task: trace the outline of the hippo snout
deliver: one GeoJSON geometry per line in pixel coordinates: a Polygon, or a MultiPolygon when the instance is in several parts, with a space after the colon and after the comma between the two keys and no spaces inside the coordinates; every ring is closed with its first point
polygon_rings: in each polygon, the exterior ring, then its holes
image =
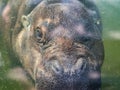
{"type": "MultiPolygon", "coordinates": [[[[36,84],[37,82],[36,86],[38,90],[42,88],[42,90],[49,90],[50,87],[53,90],[67,90],[69,87],[69,90],[79,90],[80,87],[78,86],[82,86],[81,89],[82,90],[87,90],[88,88],[89,87],[85,87],[89,85],[89,74],[90,74],[88,69],[90,65],[92,66],[90,67],[94,66],[92,64],[88,63],[89,58],[86,56],[84,56],[82,55],[76,58],[76,57],[72,55],[66,56],[68,55],[64,56],[64,54],[60,56],[61,57],[56,56],[49,58],[49,60],[44,62],[43,67],[43,69],[42,69],[38,67],[37,69],[36,80],[36,84]],[[47,86],[46,88],[45,86],[46,84],[47,86]],[[43,85],[44,84],[44,87],[43,85]]],[[[56,54],[58,53],[60,52],[56,52],[56,54]]],[[[98,77],[99,78],[94,78],[96,79],[100,78],[98,77]]],[[[92,72],[92,67],[91,70],[92,72]]],[[[90,59],[92,59],[91,57],[90,59]]]]}
{"type": "MultiPolygon", "coordinates": [[[[60,75],[67,74],[71,75],[77,72],[80,72],[81,73],[85,70],[86,66],[87,63],[85,58],[83,57],[78,58],[80,59],[73,58],[75,59],[68,57],[70,58],[65,58],[61,57],[60,59],[56,59],[55,57],[51,57],[53,58],[48,61],[44,62],[44,67],[46,72],[49,72],[53,74],[54,75],[60,75]]],[[[39,71],[38,72],[39,74],[39,71]]]]}
{"type": "Polygon", "coordinates": [[[65,77],[63,76],[68,75],[70,77],[73,75],[77,74],[81,75],[85,73],[87,69],[87,65],[88,66],[92,65],[91,66],[95,64],[94,62],[95,58],[90,51],[85,45],[79,43],[73,42],[75,41],[70,40],[67,38],[60,38],[59,36],[59,39],[55,39],[55,40],[49,42],[47,46],[48,46],[50,47],[47,47],[42,49],[43,54],[42,54],[43,56],[42,61],[38,66],[36,72],[36,76],[37,78],[41,78],[41,76],[49,77],[49,78],[51,77],[58,76],[65,77]],[[48,45],[51,43],[53,43],[50,46],[48,45]],[[44,68],[41,68],[42,67],[44,68]]]}

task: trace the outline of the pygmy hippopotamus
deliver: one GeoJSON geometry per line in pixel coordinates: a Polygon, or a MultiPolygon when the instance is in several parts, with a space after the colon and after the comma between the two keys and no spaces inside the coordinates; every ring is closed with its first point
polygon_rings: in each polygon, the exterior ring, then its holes
{"type": "Polygon", "coordinates": [[[26,70],[35,82],[35,86],[37,90],[100,90],[101,84],[101,66],[103,62],[104,56],[104,51],[102,39],[102,28],[101,19],[97,8],[93,1],[89,0],[23,0],[9,0],[1,11],[2,12],[1,16],[4,23],[4,28],[0,31],[5,34],[5,38],[7,42],[11,47],[16,54],[25,70],[26,70]]]}

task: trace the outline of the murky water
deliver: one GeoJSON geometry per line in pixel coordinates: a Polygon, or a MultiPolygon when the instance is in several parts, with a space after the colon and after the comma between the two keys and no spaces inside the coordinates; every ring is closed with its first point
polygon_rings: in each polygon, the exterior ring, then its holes
{"type": "Polygon", "coordinates": [[[119,90],[120,88],[120,46],[119,48],[120,44],[120,17],[119,19],[120,11],[120,0],[96,0],[96,2],[100,10],[102,17],[104,31],[103,29],[103,38],[105,50],[105,58],[104,63],[102,69],[102,90],[119,90]]]}
{"type": "MultiPolygon", "coordinates": [[[[94,0],[99,8],[102,18],[104,31],[103,29],[103,38],[105,49],[105,58],[104,63],[102,69],[102,90],[119,90],[120,88],[120,4],[120,0],[94,0]]],[[[10,62],[13,60],[8,60],[12,57],[12,59],[16,59],[14,56],[9,57],[8,52],[6,49],[5,45],[3,45],[3,40],[1,40],[2,36],[0,33],[0,90],[27,90],[29,85],[24,80],[20,82],[14,79],[9,78],[9,79],[7,78],[8,72],[12,68],[14,68],[18,64],[20,63],[16,61],[13,63],[14,62],[10,62]]],[[[17,70],[20,70],[18,66],[17,70]]],[[[21,77],[16,77],[19,78],[21,77]]]]}

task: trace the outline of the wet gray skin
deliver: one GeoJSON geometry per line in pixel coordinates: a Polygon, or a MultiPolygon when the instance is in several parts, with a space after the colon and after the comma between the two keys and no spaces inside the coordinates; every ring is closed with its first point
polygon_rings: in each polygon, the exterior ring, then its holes
{"type": "Polygon", "coordinates": [[[27,71],[34,80],[35,82],[35,86],[37,90],[91,90],[99,90],[101,85],[101,78],[100,71],[104,56],[103,53],[103,45],[101,37],[101,30],[102,28],[99,14],[97,10],[97,8],[93,8],[91,2],[86,0],[86,1],[91,3],[84,6],[84,3],[76,0],[45,0],[41,1],[40,2],[30,13],[26,15],[20,14],[20,15],[17,20],[17,22],[14,28],[14,30],[19,30],[17,31],[13,31],[12,40],[12,45],[14,50],[17,54],[22,64],[27,71]],[[89,9],[90,6],[86,6],[90,4],[92,8],[89,9]]]}

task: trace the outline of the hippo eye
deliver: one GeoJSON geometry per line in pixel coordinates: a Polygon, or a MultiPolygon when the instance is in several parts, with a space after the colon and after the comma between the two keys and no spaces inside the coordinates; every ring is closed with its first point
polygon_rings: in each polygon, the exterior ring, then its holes
{"type": "Polygon", "coordinates": [[[36,38],[36,39],[41,40],[41,39],[43,35],[41,29],[38,27],[37,27],[34,32],[34,34],[36,38]]]}

